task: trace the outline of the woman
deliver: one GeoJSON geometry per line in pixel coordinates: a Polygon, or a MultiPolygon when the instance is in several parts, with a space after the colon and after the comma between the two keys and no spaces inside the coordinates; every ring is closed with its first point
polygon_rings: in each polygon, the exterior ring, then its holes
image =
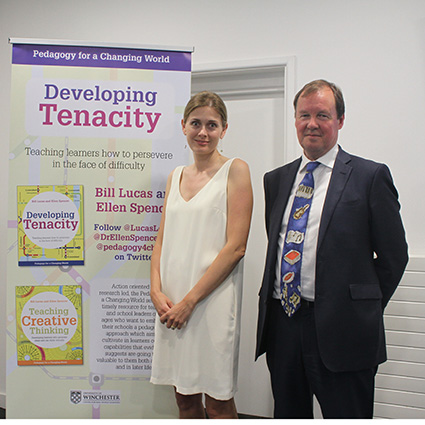
{"type": "Polygon", "coordinates": [[[188,145],[193,153],[194,163],[186,167],[177,167],[168,177],[164,207],[161,223],[151,261],[151,298],[157,312],[151,382],[156,384],[173,385],[181,418],[204,418],[206,409],[209,418],[237,418],[237,413],[233,397],[236,390],[242,286],[242,261],[246,247],[250,225],[253,201],[249,169],[246,163],[239,159],[229,159],[221,155],[217,148],[219,142],[224,136],[228,127],[226,107],[219,96],[210,92],[201,92],[191,98],[185,109],[182,126],[188,145]],[[205,409],[201,399],[205,393],[205,409]]]}

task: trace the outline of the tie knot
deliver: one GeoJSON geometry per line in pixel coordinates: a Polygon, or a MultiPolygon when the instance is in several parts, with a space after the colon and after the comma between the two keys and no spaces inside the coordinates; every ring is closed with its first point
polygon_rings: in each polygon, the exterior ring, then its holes
{"type": "Polygon", "coordinates": [[[307,163],[306,170],[307,173],[312,173],[317,167],[320,163],[316,161],[317,162],[311,162],[307,163]]]}

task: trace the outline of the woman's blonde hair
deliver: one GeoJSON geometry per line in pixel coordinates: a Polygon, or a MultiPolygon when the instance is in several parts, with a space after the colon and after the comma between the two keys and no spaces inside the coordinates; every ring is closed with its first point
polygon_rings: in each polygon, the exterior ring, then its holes
{"type": "Polygon", "coordinates": [[[183,117],[183,121],[185,124],[189,116],[196,108],[208,106],[211,107],[220,115],[223,127],[226,127],[227,121],[227,109],[223,101],[220,96],[215,93],[208,91],[203,91],[198,93],[191,97],[185,108],[183,117]]]}

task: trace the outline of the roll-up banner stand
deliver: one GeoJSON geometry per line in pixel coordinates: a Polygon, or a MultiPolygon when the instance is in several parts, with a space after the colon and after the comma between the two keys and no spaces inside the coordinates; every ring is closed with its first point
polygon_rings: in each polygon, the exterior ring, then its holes
{"type": "Polygon", "coordinates": [[[178,165],[187,163],[189,158],[181,128],[182,113],[190,95],[192,48],[106,45],[80,42],[12,39],[12,75],[9,168],[7,280],[6,409],[8,418],[24,419],[29,418],[174,418],[177,414],[172,389],[149,384],[154,334],[155,311],[149,297],[151,256],[161,216],[167,175],[178,165]]]}

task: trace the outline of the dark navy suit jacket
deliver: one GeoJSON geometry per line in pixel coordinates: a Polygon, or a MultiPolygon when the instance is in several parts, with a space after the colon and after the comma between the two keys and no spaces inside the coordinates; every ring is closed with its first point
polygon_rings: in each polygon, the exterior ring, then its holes
{"type": "MultiPolygon", "coordinates": [[[[334,372],[353,371],[374,367],[386,360],[386,352],[383,319],[383,311],[395,290],[403,274],[408,260],[407,247],[404,230],[399,211],[398,196],[388,166],[348,154],[340,148],[336,159],[323,209],[318,238],[315,286],[315,306],[314,310],[318,343],[321,357],[327,368],[334,372]]],[[[268,245],[265,268],[259,301],[256,358],[266,351],[267,330],[274,325],[268,319],[269,306],[272,296],[274,284],[278,241],[283,214],[301,161],[300,157],[293,162],[268,173],[264,176],[266,229],[268,237],[268,245]]]]}

